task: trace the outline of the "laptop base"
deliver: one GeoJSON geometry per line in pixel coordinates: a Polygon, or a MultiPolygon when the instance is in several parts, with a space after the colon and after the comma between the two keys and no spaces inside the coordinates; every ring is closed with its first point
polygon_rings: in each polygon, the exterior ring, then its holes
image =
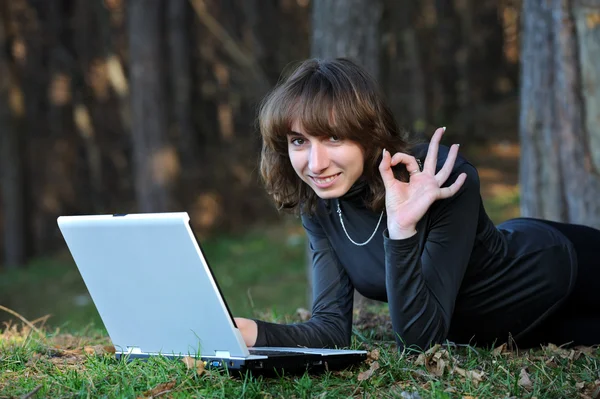
{"type": "MultiPolygon", "coordinates": [[[[348,368],[349,366],[359,364],[365,360],[367,356],[360,354],[337,356],[322,356],[315,354],[295,353],[269,354],[269,356],[254,356],[247,359],[239,358],[199,357],[207,370],[229,371],[235,374],[242,374],[249,372],[266,376],[299,375],[307,372],[314,374],[348,368]]],[[[146,361],[153,357],[159,357],[170,360],[180,360],[183,356],[160,354],[138,354],[116,353],[115,356],[117,360],[129,362],[136,360],[146,361]]]]}

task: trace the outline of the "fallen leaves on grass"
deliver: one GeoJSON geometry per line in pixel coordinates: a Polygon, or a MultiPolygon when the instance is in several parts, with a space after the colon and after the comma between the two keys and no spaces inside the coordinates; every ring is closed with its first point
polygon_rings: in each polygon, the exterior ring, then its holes
{"type": "Polygon", "coordinates": [[[187,356],[182,358],[183,363],[185,364],[188,370],[193,370],[199,376],[203,375],[206,371],[204,361],[196,359],[192,357],[187,356]]]}
{"type": "Polygon", "coordinates": [[[592,383],[593,382],[585,383],[584,385],[583,392],[579,394],[582,399],[599,399],[600,397],[600,380],[596,380],[596,381],[592,383]]]}
{"type": "Polygon", "coordinates": [[[81,349],[75,350],[56,350],[56,349],[49,352],[49,356],[48,360],[53,364],[60,369],[67,368],[84,368],[85,356],[81,349]]]}
{"type": "Polygon", "coordinates": [[[50,339],[50,343],[54,348],[61,349],[71,349],[80,348],[83,344],[81,337],[74,336],[70,334],[58,334],[50,339]]]}
{"type": "Polygon", "coordinates": [[[370,351],[367,353],[367,357],[365,361],[368,365],[369,364],[375,361],[379,360],[380,355],[380,351],[377,349],[373,349],[375,350],[370,351]]]}
{"type": "Polygon", "coordinates": [[[373,361],[371,364],[369,369],[358,374],[358,381],[364,381],[372,377],[376,370],[380,368],[378,361],[373,361]]]}
{"type": "Polygon", "coordinates": [[[446,349],[442,349],[441,345],[437,344],[425,352],[420,354],[415,362],[415,366],[424,366],[429,373],[436,377],[442,377],[446,370],[452,374],[457,374],[462,377],[471,381],[474,385],[478,385],[484,379],[485,375],[484,371],[474,370],[469,370],[459,367],[458,359],[452,358],[446,349]]]}
{"type": "Polygon", "coordinates": [[[95,345],[91,346],[85,346],[83,350],[86,354],[91,355],[96,355],[113,354],[116,352],[114,346],[108,345],[95,345]]]}
{"type": "Polygon", "coordinates": [[[169,382],[160,384],[149,390],[143,393],[143,396],[140,396],[136,399],[152,399],[168,393],[172,391],[176,384],[175,380],[169,382]]]}
{"type": "Polygon", "coordinates": [[[520,374],[518,384],[525,389],[528,390],[532,389],[533,385],[533,384],[526,369],[527,368],[522,368],[520,372],[520,374]]]}
{"type": "Polygon", "coordinates": [[[446,366],[446,362],[449,358],[447,350],[441,349],[441,345],[437,344],[425,352],[420,354],[415,362],[415,365],[420,366],[424,365],[428,372],[432,374],[437,377],[441,377],[444,373],[446,366]]]}
{"type": "Polygon", "coordinates": [[[503,343],[503,344],[497,347],[492,351],[492,355],[495,357],[499,357],[499,356],[508,354],[512,353],[512,352],[508,350],[507,343],[503,343]]]}
{"type": "Polygon", "coordinates": [[[579,346],[572,348],[567,349],[553,344],[548,344],[544,349],[552,355],[565,359],[569,360],[571,362],[578,360],[582,355],[592,356],[596,353],[597,349],[593,347],[579,346]]]}
{"type": "Polygon", "coordinates": [[[483,381],[484,375],[485,374],[483,371],[471,370],[466,370],[456,366],[453,369],[453,371],[466,379],[468,379],[476,386],[481,382],[483,381]]]}

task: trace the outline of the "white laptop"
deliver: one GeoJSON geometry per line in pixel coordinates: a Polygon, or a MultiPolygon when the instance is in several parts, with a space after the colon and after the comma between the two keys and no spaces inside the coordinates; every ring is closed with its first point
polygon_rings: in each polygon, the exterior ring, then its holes
{"type": "Polygon", "coordinates": [[[340,350],[305,348],[247,348],[199,244],[190,226],[188,214],[184,212],[172,213],[77,216],[62,216],[58,218],[58,225],[116,350],[117,357],[142,358],[157,355],[170,357],[189,356],[203,359],[207,365],[237,370],[303,370],[317,368],[339,368],[364,360],[368,352],[359,350],[340,350]]]}

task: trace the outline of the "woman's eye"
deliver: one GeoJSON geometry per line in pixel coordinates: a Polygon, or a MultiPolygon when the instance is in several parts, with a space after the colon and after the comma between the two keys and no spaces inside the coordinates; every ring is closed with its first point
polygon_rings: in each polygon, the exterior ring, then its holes
{"type": "Polygon", "coordinates": [[[294,138],[290,141],[293,145],[298,146],[299,146],[303,144],[304,142],[304,140],[300,138],[294,138]]]}
{"type": "Polygon", "coordinates": [[[331,136],[330,139],[330,141],[336,142],[342,140],[339,137],[334,135],[335,136],[331,136]]]}

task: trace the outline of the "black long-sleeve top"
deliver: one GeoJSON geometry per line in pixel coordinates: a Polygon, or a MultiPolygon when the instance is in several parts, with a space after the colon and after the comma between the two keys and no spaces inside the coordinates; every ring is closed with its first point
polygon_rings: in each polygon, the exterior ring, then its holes
{"type": "MultiPolygon", "coordinates": [[[[302,221],[310,242],[313,261],[313,304],[311,320],[300,324],[282,325],[257,320],[258,328],[257,346],[346,347],[350,344],[354,288],[367,298],[388,302],[395,338],[400,346],[416,346],[423,349],[446,340],[483,345],[506,340],[510,333],[516,340],[557,308],[570,293],[575,281],[577,266],[573,245],[561,233],[541,221],[525,218],[512,219],[495,227],[486,213],[481,200],[478,171],[460,155],[446,184],[450,184],[464,171],[468,177],[457,194],[450,198],[436,201],[417,225],[417,234],[405,239],[395,240],[388,238],[385,214],[374,237],[367,245],[357,246],[350,242],[341,225],[336,208],[339,200],[347,232],[354,241],[364,242],[375,229],[380,215],[365,207],[366,185],[359,180],[341,199],[319,200],[317,211],[313,216],[302,215],[302,221]]],[[[441,145],[437,170],[443,165],[448,153],[447,147],[441,145]]],[[[427,146],[418,146],[414,152],[416,157],[424,160],[427,146]]]]}

